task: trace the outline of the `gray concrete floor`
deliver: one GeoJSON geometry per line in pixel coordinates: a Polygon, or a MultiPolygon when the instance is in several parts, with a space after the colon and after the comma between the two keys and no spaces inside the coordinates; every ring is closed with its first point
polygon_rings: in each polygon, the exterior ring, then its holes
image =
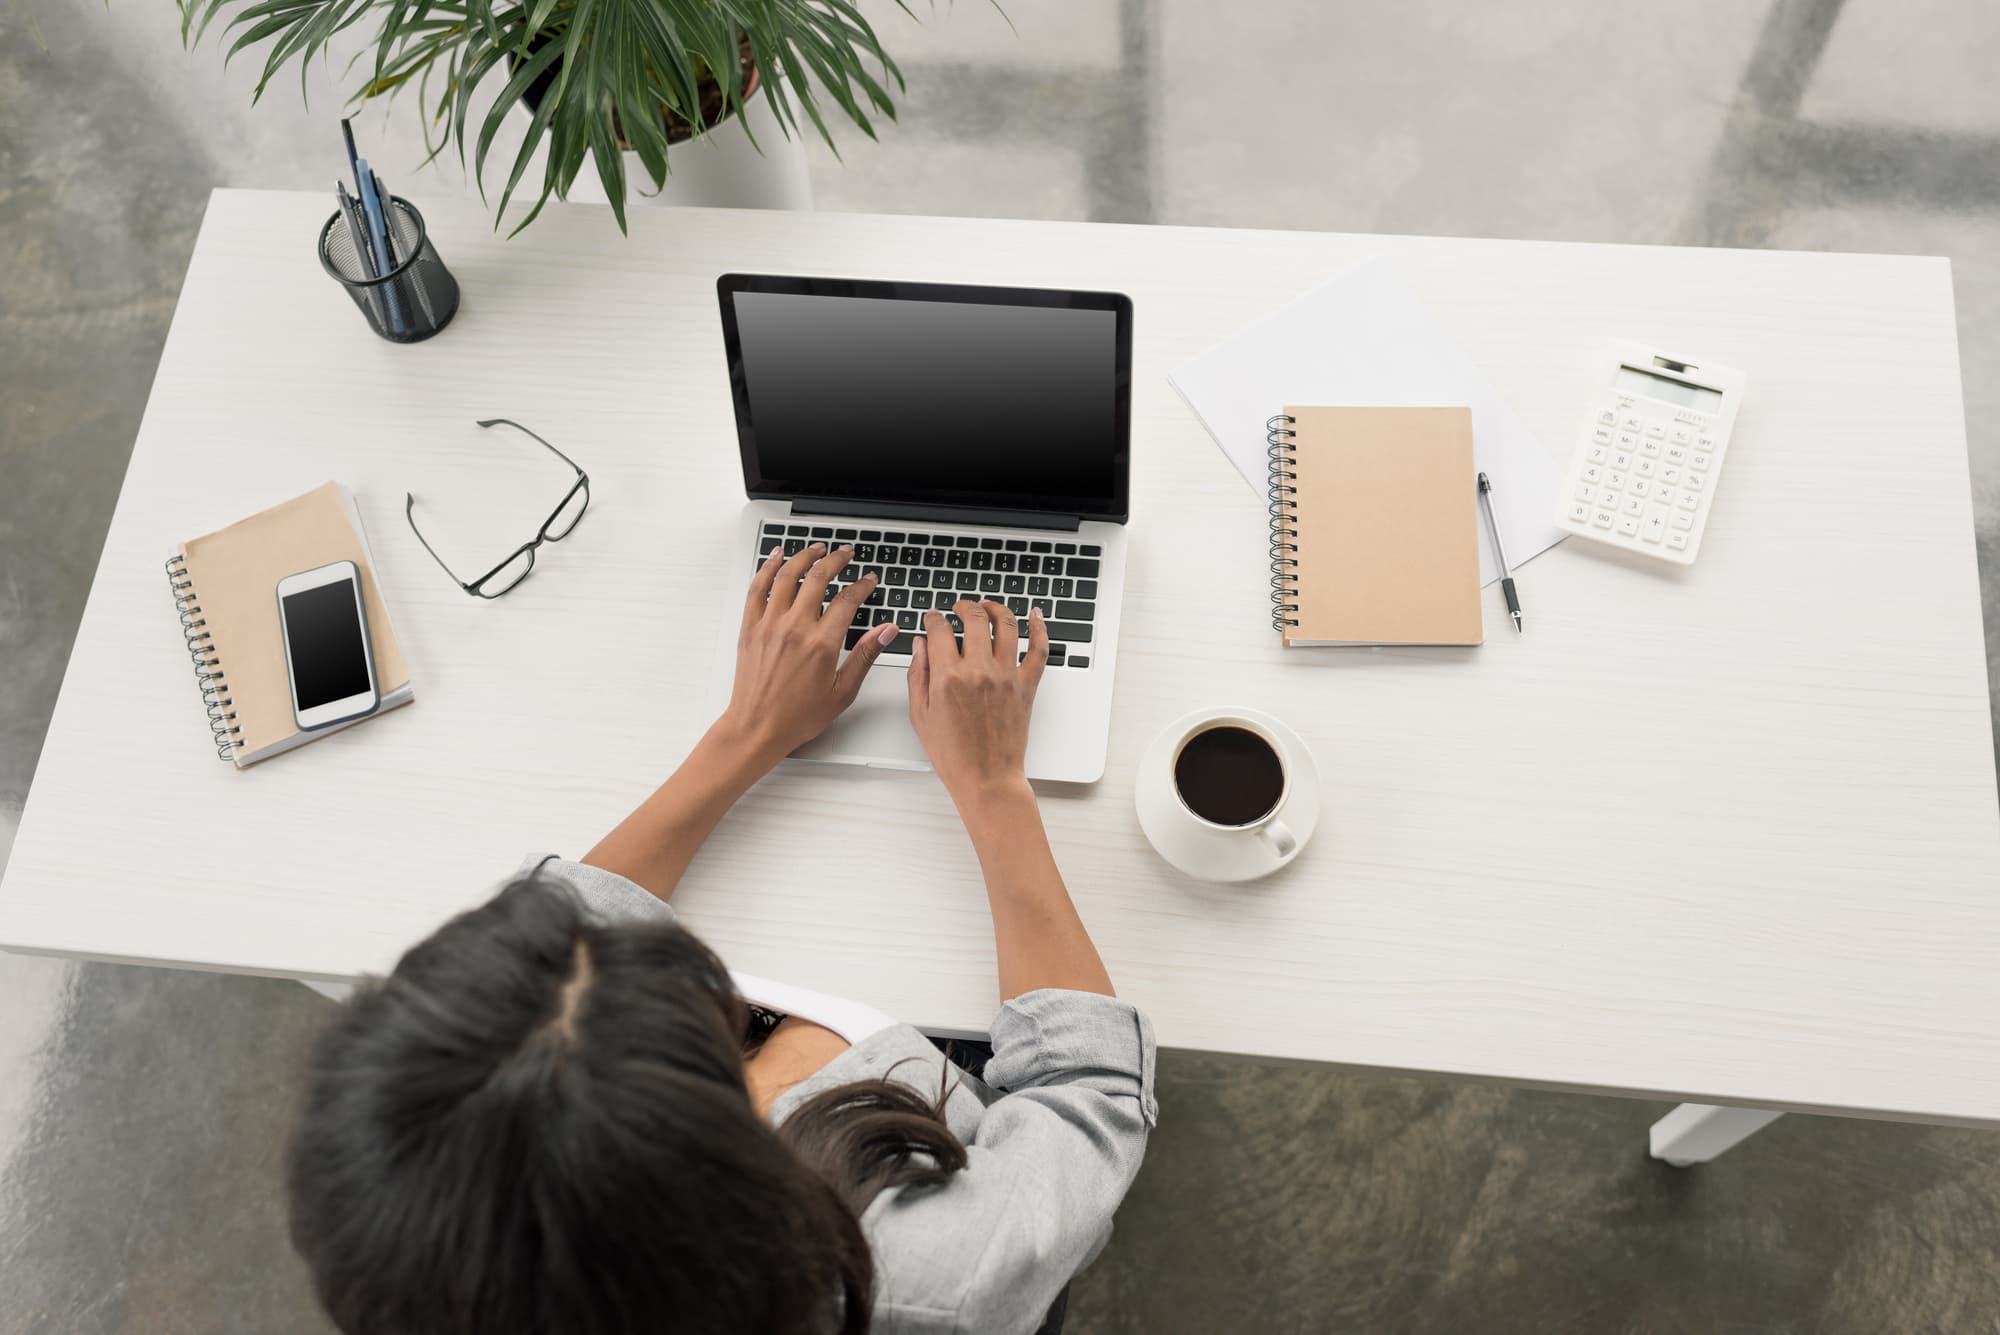
{"type": "MultiPolygon", "coordinates": [[[[1936,253],[1954,260],[1990,638],[2000,618],[2000,287],[2000,13],[1978,0],[1691,0],[1668,6],[1428,0],[1216,5],[1203,0],[1006,0],[1017,34],[977,2],[881,19],[911,78],[902,124],[813,169],[822,208],[1936,253]]],[[[1791,1116],[1714,1166],[1676,1173],[1643,1157],[1652,1105],[1167,1054],[1160,1065],[1163,1122],[1110,1249],[1076,1285],[1072,1331],[2000,1332],[2000,1136],[1791,1116]]],[[[224,73],[213,48],[183,54],[164,0],[20,0],[0,20],[0,858],[10,843],[208,188],[217,184],[325,187],[327,81],[309,115],[284,80],[253,111],[246,64],[224,73]],[[36,15],[51,48],[43,55],[22,32],[18,11],[36,15]]],[[[289,983],[0,957],[0,1332],[326,1332],[285,1243],[276,1173],[298,1049],[326,1004],[289,983]]],[[[454,169],[415,179],[416,111],[369,114],[377,156],[413,196],[464,188],[454,169]]]]}

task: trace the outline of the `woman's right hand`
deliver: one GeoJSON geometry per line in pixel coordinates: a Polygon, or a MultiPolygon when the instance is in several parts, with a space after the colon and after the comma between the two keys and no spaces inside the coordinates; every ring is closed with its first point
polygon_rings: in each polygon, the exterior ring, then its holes
{"type": "Polygon", "coordinates": [[[936,772],[960,807],[984,791],[1025,782],[1025,753],[1032,702],[1048,658],[1049,638],[1040,611],[1030,612],[1027,629],[1029,647],[1025,658],[1017,662],[1021,630],[1014,615],[1002,603],[959,600],[953,610],[965,629],[963,650],[956,645],[950,623],[941,611],[928,612],[924,619],[925,636],[916,641],[908,677],[910,718],[936,772]]]}
{"type": "Polygon", "coordinates": [[[829,602],[825,591],[844,573],[854,555],[851,545],[829,552],[823,543],[813,543],[788,559],[775,547],[753,575],[742,617],[731,700],[720,722],[769,766],[819,734],[856,699],[865,676],[897,631],[887,622],[864,634],[842,661],[842,644],[856,613],[880,581],[872,572],[845,584],[829,602]]]}

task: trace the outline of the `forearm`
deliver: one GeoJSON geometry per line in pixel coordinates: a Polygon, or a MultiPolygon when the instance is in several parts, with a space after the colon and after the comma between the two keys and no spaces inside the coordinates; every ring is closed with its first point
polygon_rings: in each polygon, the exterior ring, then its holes
{"type": "Polygon", "coordinates": [[[1036,800],[1024,777],[955,798],[983,870],[994,928],[1002,1001],[1042,988],[1059,988],[1114,995],[1111,981],[1064,884],[1049,845],[1036,800]]]}
{"type": "Polygon", "coordinates": [[[771,768],[772,761],[745,735],[721,720],[704,735],[673,775],[583,857],[583,862],[626,877],[663,899],[669,898],[701,845],[738,798],[771,768]]]}

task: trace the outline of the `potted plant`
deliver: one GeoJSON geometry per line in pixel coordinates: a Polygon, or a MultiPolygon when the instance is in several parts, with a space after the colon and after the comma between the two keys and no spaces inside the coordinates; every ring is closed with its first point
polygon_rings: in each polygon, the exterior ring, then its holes
{"type": "Polygon", "coordinates": [[[670,147],[736,118],[755,145],[745,114],[749,97],[762,93],[781,132],[789,138],[805,117],[832,148],[824,100],[872,139],[871,113],[896,116],[886,82],[903,91],[902,76],[853,0],[524,0],[496,5],[493,0],[179,0],[184,44],[198,42],[213,20],[227,11],[228,55],[269,42],[255,96],[295,57],[303,68],[338,34],[373,17],[377,24],[370,46],[348,66],[366,69],[350,100],[357,104],[414,86],[433,157],[452,144],[464,160],[473,93],[491,78],[506,81],[474,136],[473,171],[484,199],[487,158],[504,121],[519,102],[527,108],[526,129],[495,210],[497,229],[539,146],[548,145],[538,196],[514,233],[532,223],[550,197],[566,198],[587,158],[592,162],[622,232],[628,191],[628,158],[636,159],[655,191],[667,183],[670,147]]]}

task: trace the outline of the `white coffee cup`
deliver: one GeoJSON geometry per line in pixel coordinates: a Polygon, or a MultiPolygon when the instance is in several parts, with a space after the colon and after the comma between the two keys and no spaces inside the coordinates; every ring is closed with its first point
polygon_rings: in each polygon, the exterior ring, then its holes
{"type": "Polygon", "coordinates": [[[1269,715],[1247,708],[1220,708],[1195,712],[1175,721],[1155,737],[1142,761],[1135,793],[1140,825],[1158,853],[1176,868],[1201,879],[1235,883],[1269,874],[1293,860],[1317,827],[1321,802],[1317,772],[1311,754],[1297,735],[1269,715]]]}

